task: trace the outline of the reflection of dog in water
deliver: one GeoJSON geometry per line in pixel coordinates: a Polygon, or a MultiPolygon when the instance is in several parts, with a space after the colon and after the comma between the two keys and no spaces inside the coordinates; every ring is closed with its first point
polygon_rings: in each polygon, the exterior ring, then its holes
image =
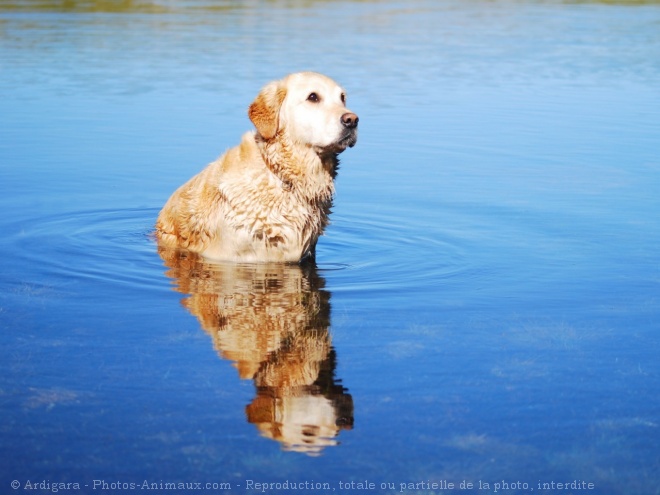
{"type": "Polygon", "coordinates": [[[166,273],[177,281],[179,291],[191,295],[181,302],[200,322],[203,328],[212,336],[215,348],[222,357],[233,361],[242,379],[253,379],[257,390],[256,398],[246,407],[247,421],[256,425],[263,435],[281,442],[285,449],[317,455],[324,447],[337,444],[335,438],[341,429],[351,429],[353,422],[353,399],[334,377],[336,355],[331,345],[329,293],[323,289],[324,281],[312,266],[281,264],[209,264],[193,253],[160,248],[160,253],[170,270],[166,273]]]}

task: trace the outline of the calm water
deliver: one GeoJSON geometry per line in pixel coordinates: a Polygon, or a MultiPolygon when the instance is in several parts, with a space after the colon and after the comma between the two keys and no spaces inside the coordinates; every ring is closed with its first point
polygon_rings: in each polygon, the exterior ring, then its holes
{"type": "Polygon", "coordinates": [[[0,491],[78,493],[139,493],[146,483],[156,483],[154,493],[263,493],[254,482],[291,484],[267,487],[265,493],[536,493],[659,494],[660,483],[660,2],[406,1],[323,2],[103,1],[76,2],[0,0],[0,491]],[[359,144],[343,154],[332,224],[318,245],[318,266],[210,265],[193,258],[161,258],[150,235],[158,211],[172,191],[251,129],[245,110],[264,83],[299,69],[324,71],[347,87],[350,107],[361,117],[359,144]],[[166,490],[165,483],[201,483],[207,490],[166,490]],[[559,489],[556,483],[593,483],[593,489],[559,489]],[[59,482],[80,484],[61,490],[59,482]],[[292,483],[314,483],[294,490],[292,483]]]}

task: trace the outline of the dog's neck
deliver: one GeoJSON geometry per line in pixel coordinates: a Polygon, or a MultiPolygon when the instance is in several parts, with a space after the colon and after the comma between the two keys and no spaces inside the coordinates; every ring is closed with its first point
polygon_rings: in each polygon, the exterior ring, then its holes
{"type": "Polygon", "coordinates": [[[259,134],[255,134],[255,141],[261,153],[263,160],[271,172],[280,179],[285,188],[293,191],[311,202],[329,202],[334,194],[334,181],[338,165],[337,153],[323,153],[311,147],[295,145],[287,138],[284,132],[279,132],[273,139],[265,140],[259,134]]]}

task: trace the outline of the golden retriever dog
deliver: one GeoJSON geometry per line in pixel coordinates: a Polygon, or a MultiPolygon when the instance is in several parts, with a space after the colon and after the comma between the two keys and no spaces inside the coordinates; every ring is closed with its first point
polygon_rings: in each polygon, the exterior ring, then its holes
{"type": "Polygon", "coordinates": [[[188,249],[209,259],[239,262],[297,262],[306,257],[314,258],[317,241],[327,224],[334,191],[334,181],[338,165],[338,154],[357,143],[358,116],[346,108],[346,92],[336,82],[319,73],[301,72],[267,84],[249,107],[248,114],[257,131],[244,134],[240,144],[231,149],[174,192],[159,214],[156,225],[156,237],[162,246],[188,249]]]}

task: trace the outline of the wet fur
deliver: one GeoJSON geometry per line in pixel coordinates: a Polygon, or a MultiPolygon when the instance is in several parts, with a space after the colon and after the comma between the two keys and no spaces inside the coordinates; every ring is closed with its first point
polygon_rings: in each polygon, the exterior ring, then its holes
{"type": "Polygon", "coordinates": [[[156,236],[162,246],[188,249],[211,259],[247,262],[281,261],[296,262],[306,257],[314,257],[316,242],[327,224],[334,193],[334,180],[338,163],[337,156],[345,147],[355,144],[357,128],[348,133],[332,120],[349,112],[344,105],[330,101],[343,90],[330,79],[316,73],[299,73],[266,85],[250,106],[248,114],[257,132],[246,133],[239,145],[231,149],[174,192],[159,214],[156,225],[156,236]],[[323,108],[301,100],[310,91],[323,92],[323,108]],[[316,118],[319,122],[320,133],[312,127],[316,118]]]}

